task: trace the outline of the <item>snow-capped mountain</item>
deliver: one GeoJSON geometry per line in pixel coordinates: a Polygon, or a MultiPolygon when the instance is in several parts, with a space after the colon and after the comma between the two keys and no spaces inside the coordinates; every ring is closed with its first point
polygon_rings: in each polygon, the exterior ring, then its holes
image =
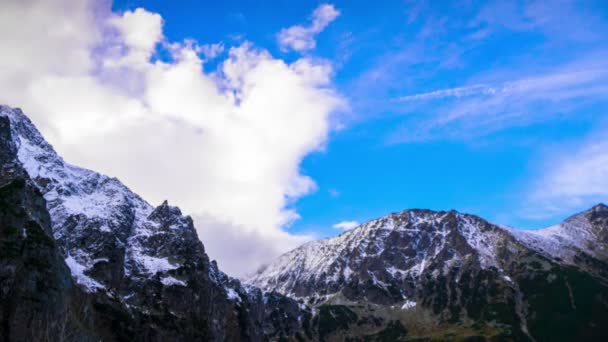
{"type": "Polygon", "coordinates": [[[8,152],[2,166],[18,169],[22,179],[38,191],[44,198],[50,221],[49,233],[58,247],[56,254],[61,255],[78,287],[95,299],[96,310],[106,312],[101,316],[110,317],[115,335],[108,340],[120,338],[130,340],[259,340],[266,336],[293,336],[301,331],[311,313],[294,301],[277,294],[262,293],[259,289],[246,286],[219,271],[215,262],[210,262],[198,237],[191,218],[166,202],[154,207],[134,193],[118,180],[66,163],[45,140],[21,110],[0,105],[0,119],[6,124],[2,143],[8,152]],[[269,319],[281,315],[282,320],[269,319]]]}
{"type": "Polygon", "coordinates": [[[183,284],[168,273],[179,268],[180,264],[172,250],[156,250],[145,247],[148,241],[163,235],[168,231],[178,235],[187,234],[192,223],[175,208],[171,208],[165,203],[155,211],[154,207],[132,192],[118,180],[66,163],[42,137],[25,115],[19,110],[3,107],[0,111],[10,118],[18,151],[18,159],[44,195],[52,218],[53,236],[64,249],[67,255],[66,261],[78,281],[90,291],[101,289],[112,291],[116,289],[124,276],[146,278],[160,275],[164,284],[179,286],[183,284]],[[170,222],[161,222],[164,218],[170,222]]]}
{"type": "Polygon", "coordinates": [[[222,273],[207,256],[190,218],[165,202],[155,208],[116,179],[66,163],[45,140],[21,110],[0,105],[0,340],[131,341],[237,341],[292,340],[324,341],[469,340],[554,341],[608,340],[608,208],[602,203],[559,224],[542,230],[519,230],[497,225],[478,217],[453,211],[408,210],[373,220],[333,238],[311,242],[285,254],[253,275],[245,284],[222,273]]]}
{"type": "Polygon", "coordinates": [[[553,226],[537,230],[507,229],[514,237],[527,246],[539,252],[569,264],[575,265],[579,264],[577,257],[583,254],[587,254],[595,259],[603,261],[608,261],[608,207],[604,204],[599,204],[582,213],[572,216],[561,223],[553,226]]]}
{"type": "Polygon", "coordinates": [[[277,291],[296,298],[315,296],[319,291],[307,292],[304,285],[308,283],[323,284],[323,291],[331,294],[343,284],[357,277],[379,283],[384,279],[417,279],[426,271],[443,272],[435,266],[440,265],[445,269],[468,258],[484,269],[495,268],[500,270],[507,260],[499,254],[501,249],[508,248],[512,251],[526,247],[553,259],[576,266],[576,256],[586,254],[602,261],[608,261],[608,226],[603,222],[594,224],[594,217],[608,218],[608,207],[602,203],[589,210],[571,217],[560,224],[543,229],[533,230],[521,230],[493,224],[475,216],[456,212],[438,212],[414,209],[376,219],[349,230],[336,237],[310,242],[281,256],[277,260],[262,268],[247,281],[269,291],[277,291]]]}
{"type": "Polygon", "coordinates": [[[451,212],[433,212],[425,210],[410,210],[371,221],[333,238],[311,242],[279,257],[276,261],[265,267],[251,278],[249,282],[267,290],[274,290],[295,297],[314,297],[319,294],[318,289],[312,292],[306,291],[306,283],[323,284],[322,294],[331,295],[339,289],[341,284],[352,281],[356,278],[360,281],[370,281],[375,284],[381,284],[388,279],[410,280],[414,282],[426,271],[440,271],[435,267],[439,264],[443,267],[470,257],[484,269],[491,266],[498,267],[500,262],[496,256],[496,242],[500,239],[503,231],[472,216],[451,212]]]}
{"type": "MultiPolygon", "coordinates": [[[[413,330],[421,337],[428,337],[431,332],[418,328],[425,323],[441,331],[458,328],[460,336],[498,336],[518,339],[542,339],[553,326],[552,335],[571,338],[579,336],[604,336],[608,330],[600,325],[608,316],[608,260],[607,255],[608,207],[600,204],[555,226],[540,230],[519,230],[493,224],[475,216],[452,211],[406,210],[365,223],[336,237],[311,242],[283,255],[253,275],[247,282],[268,291],[275,291],[318,307],[348,307],[352,314],[368,321],[384,320],[383,329],[393,320],[403,323],[403,331],[413,330]],[[591,305],[586,295],[591,289],[596,292],[591,305]],[[569,298],[566,307],[560,307],[564,298],[569,298]],[[561,333],[564,326],[570,326],[569,332],[561,333]],[[579,316],[565,319],[561,314],[579,316]],[[589,310],[598,310],[595,315],[589,314],[589,310]],[[560,316],[555,318],[556,309],[560,316]]],[[[341,338],[353,336],[337,332],[341,338]]]]}

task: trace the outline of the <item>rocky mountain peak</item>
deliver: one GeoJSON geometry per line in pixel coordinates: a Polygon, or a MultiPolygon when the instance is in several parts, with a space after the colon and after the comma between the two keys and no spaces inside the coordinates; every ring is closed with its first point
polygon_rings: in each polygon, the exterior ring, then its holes
{"type": "Polygon", "coordinates": [[[148,217],[151,220],[159,223],[166,228],[172,227],[176,228],[180,226],[193,226],[192,219],[188,216],[183,216],[181,211],[178,207],[170,206],[166,200],[152,211],[148,217]]]}
{"type": "Polygon", "coordinates": [[[446,272],[446,266],[467,262],[475,264],[482,268],[500,267],[500,261],[496,255],[496,242],[509,234],[477,217],[452,211],[437,211],[413,209],[391,214],[365,223],[336,237],[309,243],[282,256],[250,278],[249,282],[268,291],[277,291],[298,298],[315,301],[321,301],[340,293],[352,298],[366,291],[368,300],[384,303],[402,300],[403,296],[412,295],[410,285],[401,293],[387,292],[386,287],[407,280],[412,284],[426,275],[446,272]]]}
{"type": "MultiPolygon", "coordinates": [[[[296,297],[308,298],[312,296],[317,300],[324,300],[356,283],[370,281],[375,284],[391,284],[408,279],[415,283],[428,275],[436,277],[455,265],[470,264],[483,269],[503,269],[516,250],[521,249],[522,244],[552,258],[558,258],[574,264],[577,253],[596,253],[586,247],[589,241],[595,241],[597,234],[591,235],[589,213],[601,218],[605,206],[599,205],[588,211],[571,217],[558,226],[536,231],[517,230],[495,225],[476,216],[454,211],[435,211],[423,209],[411,209],[385,216],[365,223],[336,237],[309,243],[280,257],[274,262],[261,269],[247,281],[269,291],[274,290],[296,297]]],[[[604,229],[608,226],[603,221],[595,225],[604,229]]]]}
{"type": "MultiPolygon", "coordinates": [[[[437,211],[414,209],[391,214],[365,223],[336,237],[309,243],[281,256],[248,279],[248,283],[269,291],[276,291],[330,311],[328,317],[339,317],[346,320],[361,316],[371,321],[395,317],[423,336],[430,333],[417,331],[419,326],[457,324],[462,329],[470,320],[478,326],[490,321],[510,322],[509,334],[516,340],[533,340],[534,336],[572,336],[579,333],[568,330],[543,331],[546,320],[539,321],[537,317],[555,316],[556,310],[576,312],[575,299],[568,289],[580,285],[579,291],[590,285],[606,296],[608,292],[601,284],[608,279],[608,259],[597,232],[608,229],[608,222],[603,220],[604,206],[597,206],[590,210],[574,216],[555,226],[539,230],[519,230],[493,224],[479,217],[454,211],[437,211]],[[568,307],[559,306],[555,296],[572,298],[568,307]],[[435,317],[432,324],[426,319],[427,315],[435,317]]],[[[594,328],[581,328],[580,333],[594,328]]]]}
{"type": "Polygon", "coordinates": [[[592,215],[600,216],[604,216],[608,215],[608,206],[602,203],[596,205],[589,210],[589,213],[592,215]]]}
{"type": "Polygon", "coordinates": [[[590,230],[595,237],[595,246],[591,246],[593,251],[596,251],[608,257],[608,206],[602,203],[600,203],[588,211],[586,216],[591,226],[590,230]]]}
{"type": "Polygon", "coordinates": [[[604,223],[608,221],[608,206],[602,203],[599,203],[587,211],[587,216],[590,222],[593,224],[595,223],[596,226],[606,227],[606,225],[600,223],[604,223]],[[596,222],[599,221],[601,222],[596,222]]]}

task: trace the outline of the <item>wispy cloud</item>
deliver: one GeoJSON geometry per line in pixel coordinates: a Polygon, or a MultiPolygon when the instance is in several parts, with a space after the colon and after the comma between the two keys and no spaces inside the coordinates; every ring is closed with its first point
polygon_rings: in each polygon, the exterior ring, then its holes
{"type": "Polygon", "coordinates": [[[526,93],[530,95],[548,90],[562,89],[568,87],[577,87],[608,76],[608,67],[604,67],[595,69],[551,74],[542,76],[511,81],[494,84],[477,84],[466,86],[436,90],[429,92],[408,95],[396,98],[395,101],[403,102],[414,101],[421,101],[448,98],[459,98],[473,96],[496,96],[520,93],[526,93]]]}
{"type": "Polygon", "coordinates": [[[457,97],[457,98],[476,95],[493,95],[497,93],[497,88],[489,85],[481,84],[475,84],[477,85],[466,86],[436,90],[429,92],[421,93],[399,97],[393,100],[401,102],[414,101],[420,101],[438,99],[450,97],[457,97]]]}
{"type": "Polygon", "coordinates": [[[573,147],[562,146],[543,160],[537,177],[532,183],[526,197],[526,207],[523,211],[524,216],[535,219],[549,218],[563,213],[586,209],[591,203],[608,202],[608,137],[606,126],[602,125],[598,130],[582,142],[573,147]]]}
{"type": "Polygon", "coordinates": [[[538,32],[551,41],[571,42],[584,41],[588,42],[602,39],[607,25],[599,13],[604,5],[602,1],[589,1],[584,4],[588,6],[581,6],[580,1],[570,0],[536,0],[521,2],[496,0],[486,2],[479,11],[475,19],[468,24],[472,27],[483,28],[489,33],[505,29],[523,32],[538,32]]]}
{"type": "MultiPolygon", "coordinates": [[[[540,97],[542,85],[527,84],[527,81],[551,81],[556,84],[560,81],[541,78],[563,72],[549,69],[569,61],[578,61],[581,57],[608,48],[601,34],[608,29],[606,20],[602,18],[603,1],[588,1],[583,7],[575,1],[561,0],[505,2],[493,0],[481,3],[471,2],[458,3],[457,7],[443,2],[406,1],[409,18],[407,35],[375,38],[383,42],[384,46],[375,46],[375,60],[368,64],[368,69],[353,80],[348,93],[354,94],[353,104],[365,116],[362,121],[375,116],[374,112],[386,113],[390,112],[407,113],[409,118],[424,112],[426,118],[413,123],[408,119],[403,133],[393,132],[389,140],[396,142],[426,139],[431,135],[428,131],[435,114],[448,112],[449,108],[421,108],[421,100],[453,100],[449,107],[459,106],[458,111],[475,110],[475,102],[487,101],[484,105],[493,106],[492,111],[500,110],[500,97],[527,97],[526,91],[531,86],[540,97]],[[423,92],[429,85],[433,85],[430,91],[423,92]],[[497,70],[504,70],[501,76],[497,70]]],[[[480,121],[497,129],[496,118],[516,115],[515,110],[505,109],[505,116],[485,116],[493,122],[480,121]]],[[[585,64],[562,71],[576,77],[576,70],[588,70],[585,64]]],[[[564,85],[559,93],[569,93],[564,85]]],[[[509,107],[520,106],[519,100],[509,107]]]]}
{"type": "MultiPolygon", "coordinates": [[[[407,95],[392,99],[395,103],[407,108],[409,115],[406,125],[391,133],[388,141],[392,143],[419,142],[433,140],[471,140],[492,133],[509,129],[568,117],[572,118],[586,116],[593,117],[597,131],[581,141],[560,143],[550,151],[539,152],[538,161],[531,168],[535,170],[524,182],[525,186],[515,190],[522,203],[517,211],[520,217],[534,221],[563,218],[563,214],[585,209],[598,202],[608,202],[608,139],[606,123],[600,124],[605,118],[605,113],[599,112],[608,102],[608,65],[605,52],[588,55],[543,73],[525,77],[514,77],[507,81],[473,83],[469,85],[435,90],[407,95]]],[[[478,75],[477,79],[507,78],[497,73],[493,75],[478,75]]],[[[545,142],[543,149],[549,148],[545,142]]]]}
{"type": "Polygon", "coordinates": [[[565,66],[544,74],[507,81],[499,82],[479,83],[451,88],[441,89],[394,98],[393,102],[402,106],[404,111],[412,113],[402,127],[390,133],[387,139],[389,143],[413,142],[440,139],[459,139],[479,136],[514,126],[530,124],[558,114],[574,113],[576,109],[595,101],[603,101],[608,93],[608,64],[591,62],[587,64],[581,63],[565,66]]]}
{"type": "Polygon", "coordinates": [[[215,58],[221,54],[224,50],[224,44],[222,43],[216,43],[212,44],[205,44],[200,46],[200,51],[207,61],[215,58]]]}
{"type": "Polygon", "coordinates": [[[340,11],[335,8],[332,4],[322,4],[313,11],[310,24],[308,26],[296,25],[281,30],[277,36],[277,38],[280,48],[284,51],[293,50],[303,52],[314,49],[316,46],[315,36],[322,31],[334,20],[340,15],[340,11]]]}
{"type": "Polygon", "coordinates": [[[359,222],[355,221],[343,221],[333,225],[332,228],[338,229],[341,230],[349,230],[354,228],[360,225],[359,222]]]}
{"type": "Polygon", "coordinates": [[[340,196],[340,192],[336,189],[334,188],[330,188],[328,191],[329,195],[333,198],[336,198],[340,196]]]}

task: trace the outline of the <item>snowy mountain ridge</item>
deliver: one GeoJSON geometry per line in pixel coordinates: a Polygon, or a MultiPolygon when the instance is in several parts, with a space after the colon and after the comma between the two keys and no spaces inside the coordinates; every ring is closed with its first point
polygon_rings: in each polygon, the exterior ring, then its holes
{"type": "MultiPolygon", "coordinates": [[[[246,282],[269,292],[275,291],[303,302],[326,313],[326,318],[337,322],[350,319],[349,330],[363,325],[367,331],[391,331],[391,337],[449,340],[507,340],[524,341],[547,340],[566,341],[581,340],[604,340],[608,333],[604,327],[608,314],[608,206],[599,204],[569,218],[560,224],[540,230],[519,230],[491,223],[479,217],[453,211],[407,210],[370,221],[334,237],[309,243],[283,255],[251,276],[246,282]],[[351,317],[360,317],[356,323],[351,317]]],[[[331,333],[336,339],[355,338],[362,333],[339,330],[331,333]]]]}
{"type": "MultiPolygon", "coordinates": [[[[134,275],[147,276],[177,268],[175,261],[171,262],[166,258],[148,255],[140,242],[157,234],[161,234],[158,223],[148,219],[154,208],[115,178],[111,178],[92,171],[71,165],[65,162],[44,139],[28,118],[20,110],[2,106],[0,113],[8,116],[13,124],[14,135],[17,139],[18,157],[26,171],[39,187],[47,201],[52,221],[54,238],[65,244],[67,255],[66,261],[76,279],[90,291],[109,285],[90,278],[86,273],[100,263],[108,263],[107,258],[97,256],[102,252],[89,243],[85,247],[74,242],[79,239],[85,239],[92,234],[97,238],[116,239],[115,243],[123,247],[126,255],[123,269],[126,275],[134,275]],[[74,227],[72,216],[83,216],[88,224],[74,227]],[[125,221],[131,227],[124,227],[125,221]]],[[[181,283],[173,281],[164,281],[177,286],[181,283]]]]}
{"type": "Polygon", "coordinates": [[[536,230],[508,229],[517,239],[531,248],[535,249],[550,256],[560,258],[569,263],[574,263],[574,256],[579,252],[584,251],[596,258],[601,259],[605,259],[608,252],[608,246],[602,242],[602,234],[607,232],[595,230],[588,217],[591,214],[607,212],[608,208],[605,204],[601,203],[590,209],[578,214],[571,216],[559,224],[536,230]]]}
{"type": "MultiPolygon", "coordinates": [[[[502,271],[502,261],[498,249],[506,243],[519,244],[546,256],[572,265],[576,264],[575,257],[578,253],[586,253],[595,258],[605,260],[606,244],[597,244],[598,237],[587,217],[590,212],[608,212],[608,207],[601,203],[589,210],[571,217],[560,224],[539,230],[522,230],[493,224],[478,217],[453,211],[443,212],[415,209],[392,214],[363,224],[334,237],[308,243],[279,257],[273,262],[261,268],[246,281],[267,291],[276,291],[295,298],[307,298],[312,294],[302,290],[299,285],[305,283],[323,284],[322,293],[327,294],[340,290],[340,285],[351,281],[354,275],[353,269],[365,269],[367,265],[377,266],[364,277],[369,277],[376,284],[379,278],[387,278],[410,279],[417,281],[429,265],[440,263],[447,268],[473,256],[482,269],[495,268],[502,271]],[[461,251],[455,253],[450,242],[448,235],[456,236],[464,243],[461,251]],[[397,236],[406,240],[404,244],[395,241],[397,236]],[[444,253],[452,254],[446,260],[444,253]],[[392,255],[388,260],[383,254],[392,255]]],[[[432,274],[437,275],[441,270],[434,268],[432,274]]]]}

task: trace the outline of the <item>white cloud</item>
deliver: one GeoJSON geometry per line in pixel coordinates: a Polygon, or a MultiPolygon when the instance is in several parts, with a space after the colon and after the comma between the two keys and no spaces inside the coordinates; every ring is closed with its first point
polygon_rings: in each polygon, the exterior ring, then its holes
{"type": "Polygon", "coordinates": [[[207,60],[216,58],[217,57],[224,51],[224,44],[222,43],[216,43],[212,44],[208,44],[202,45],[200,50],[207,60]]]}
{"type": "Polygon", "coordinates": [[[156,45],[162,38],[162,17],[158,14],[149,12],[140,7],[135,10],[126,12],[121,16],[117,16],[111,17],[108,21],[109,24],[117,28],[122,36],[124,42],[127,47],[135,52],[142,52],[145,59],[140,62],[146,62],[152,53],[156,45]]]}
{"type": "Polygon", "coordinates": [[[352,229],[360,225],[359,222],[355,221],[343,221],[332,225],[332,228],[343,230],[347,230],[352,229]]]}
{"type": "Polygon", "coordinates": [[[207,58],[216,57],[221,45],[204,47],[193,41],[167,42],[162,31],[163,20],[159,15],[140,9],[119,14],[111,12],[109,4],[90,0],[72,0],[34,1],[26,7],[22,1],[13,0],[3,3],[0,13],[0,38],[3,43],[0,67],[7,72],[0,73],[0,102],[23,108],[55,147],[68,161],[116,176],[153,204],[168,199],[195,217],[198,233],[212,258],[217,258],[221,268],[236,275],[248,272],[269,259],[311,238],[307,235],[292,235],[284,230],[300,216],[289,206],[294,200],[317,189],[314,181],[300,172],[299,164],[306,155],[323,148],[330,129],[330,116],[344,105],[344,100],[333,90],[331,82],[332,67],[328,63],[303,58],[289,64],[248,43],[228,49],[228,55],[214,72],[204,71],[202,53],[207,58]],[[149,58],[159,45],[171,52],[172,60],[151,62],[149,58]]]}
{"type": "Polygon", "coordinates": [[[277,36],[278,41],[281,48],[284,52],[290,49],[297,51],[302,52],[314,49],[316,46],[315,36],[322,31],[334,20],[340,15],[340,11],[335,8],[332,4],[321,4],[313,11],[311,21],[308,26],[296,25],[281,30],[277,36]]]}
{"type": "Polygon", "coordinates": [[[541,169],[537,179],[532,185],[527,197],[526,202],[528,209],[523,211],[525,216],[533,218],[546,218],[577,210],[583,210],[596,203],[608,201],[608,136],[603,129],[597,134],[593,134],[581,144],[575,147],[567,147],[563,146],[542,161],[541,169]]]}
{"type": "Polygon", "coordinates": [[[210,216],[193,216],[196,225],[202,227],[202,238],[207,253],[211,256],[223,256],[219,261],[219,265],[222,270],[245,276],[253,274],[262,264],[273,259],[287,250],[291,250],[307,242],[317,238],[317,236],[311,234],[301,235],[294,235],[278,229],[264,231],[247,229],[249,228],[226,222],[222,222],[210,216]]]}

